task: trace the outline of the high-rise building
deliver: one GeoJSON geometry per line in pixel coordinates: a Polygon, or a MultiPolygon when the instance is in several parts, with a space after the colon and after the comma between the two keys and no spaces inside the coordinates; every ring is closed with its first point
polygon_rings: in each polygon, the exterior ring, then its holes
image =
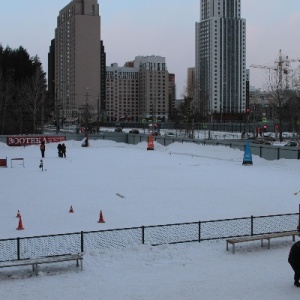
{"type": "Polygon", "coordinates": [[[192,68],[188,68],[187,71],[187,80],[186,95],[191,98],[194,98],[195,86],[195,69],[194,67],[192,68]]]}
{"type": "Polygon", "coordinates": [[[124,67],[119,67],[117,63],[114,63],[106,67],[106,105],[107,121],[137,121],[138,119],[139,88],[139,67],[134,67],[132,63],[131,63],[126,63],[124,67]]]}
{"type": "Polygon", "coordinates": [[[101,81],[101,95],[100,100],[101,102],[100,107],[101,111],[105,111],[106,107],[106,54],[104,44],[102,40],[101,42],[101,81]]]}
{"type": "Polygon", "coordinates": [[[217,114],[221,116],[234,117],[241,113],[245,113],[246,109],[246,20],[241,18],[241,0],[201,0],[201,19],[199,23],[196,23],[196,42],[195,107],[205,119],[217,114]]]}
{"type": "Polygon", "coordinates": [[[100,18],[99,11],[99,5],[97,0],[73,0],[60,11],[57,20],[57,27],[55,30],[55,40],[51,43],[50,52],[54,50],[54,55],[49,53],[50,61],[48,62],[54,66],[53,75],[49,80],[55,83],[52,89],[54,89],[55,99],[56,120],[66,122],[75,123],[78,119],[79,112],[85,107],[89,107],[95,120],[97,119],[96,115],[99,114],[100,100],[102,100],[101,91],[101,62],[105,57],[101,56],[100,18]]]}
{"type": "MultiPolygon", "coordinates": [[[[108,120],[113,121],[140,121],[144,119],[159,120],[164,121],[168,120],[170,107],[169,99],[170,83],[169,75],[164,57],[156,56],[137,56],[134,61],[127,62],[124,67],[120,67],[115,63],[106,68],[106,107],[108,120]]],[[[173,87],[175,90],[175,76],[173,76],[173,87]]]]}
{"type": "Polygon", "coordinates": [[[139,67],[140,73],[140,94],[139,109],[140,115],[145,117],[164,121],[168,120],[169,114],[169,74],[167,69],[166,60],[164,57],[158,56],[137,56],[134,62],[135,66],[139,67]]]}
{"type": "Polygon", "coordinates": [[[174,73],[169,73],[169,84],[168,90],[169,88],[168,97],[168,104],[169,120],[174,117],[175,110],[176,94],[176,81],[175,79],[176,77],[174,73]]]}

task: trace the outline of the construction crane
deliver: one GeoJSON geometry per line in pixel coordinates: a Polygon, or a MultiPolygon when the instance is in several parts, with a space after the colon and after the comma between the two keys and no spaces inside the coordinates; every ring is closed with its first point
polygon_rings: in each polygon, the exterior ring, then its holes
{"type": "Polygon", "coordinates": [[[280,141],[284,140],[283,139],[282,134],[282,126],[283,118],[282,120],[283,110],[283,93],[284,89],[288,89],[288,85],[289,81],[291,78],[295,73],[294,72],[291,76],[289,75],[292,70],[290,67],[290,63],[293,62],[300,62],[300,58],[293,59],[289,59],[288,56],[283,56],[282,53],[281,49],[280,49],[278,57],[275,61],[273,66],[261,65],[250,65],[250,67],[255,68],[267,69],[271,71],[272,70],[276,72],[278,76],[278,80],[276,80],[276,97],[278,112],[280,141]],[[285,87],[283,86],[283,82],[285,76],[285,87]]]}
{"type": "MultiPolygon", "coordinates": [[[[290,69],[290,62],[300,62],[300,58],[293,59],[289,59],[288,56],[283,56],[282,53],[281,48],[279,51],[278,59],[276,59],[273,66],[261,65],[257,65],[253,64],[249,66],[253,68],[258,68],[271,70],[279,72],[278,73],[278,83],[281,90],[282,90],[283,84],[283,77],[285,76],[287,77],[291,70],[290,69]]],[[[286,78],[286,83],[288,80],[288,78],[286,78]]]]}

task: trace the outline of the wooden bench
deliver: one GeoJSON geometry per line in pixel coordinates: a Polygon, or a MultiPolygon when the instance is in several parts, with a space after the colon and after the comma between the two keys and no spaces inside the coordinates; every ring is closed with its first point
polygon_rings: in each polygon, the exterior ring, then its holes
{"type": "Polygon", "coordinates": [[[10,261],[0,262],[0,268],[23,266],[33,265],[32,266],[32,270],[36,272],[37,276],[38,274],[38,265],[43,264],[60,262],[77,260],[76,261],[76,265],[79,266],[79,262],[80,260],[81,269],[82,271],[82,264],[83,256],[80,252],[79,254],[75,254],[61,255],[56,256],[42,257],[34,259],[30,259],[14,260],[10,261]]]}
{"type": "Polygon", "coordinates": [[[268,242],[268,249],[270,249],[270,240],[273,238],[277,238],[289,236],[292,236],[293,241],[295,241],[295,237],[296,235],[300,235],[300,232],[296,231],[290,231],[288,232],[275,233],[271,233],[260,235],[248,236],[235,238],[231,238],[226,240],[226,249],[228,252],[228,245],[231,244],[232,244],[232,252],[234,255],[235,251],[235,244],[240,243],[252,241],[261,240],[261,247],[263,247],[263,240],[267,240],[268,242]]]}
{"type": "Polygon", "coordinates": [[[22,167],[26,167],[24,165],[24,158],[12,158],[11,161],[11,168],[13,168],[13,161],[21,161],[21,164],[24,166],[22,167]]]}

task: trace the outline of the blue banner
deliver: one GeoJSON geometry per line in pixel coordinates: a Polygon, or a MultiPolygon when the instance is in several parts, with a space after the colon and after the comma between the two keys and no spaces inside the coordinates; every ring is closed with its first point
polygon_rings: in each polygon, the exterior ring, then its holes
{"type": "Polygon", "coordinates": [[[248,140],[247,139],[244,152],[243,165],[251,165],[253,164],[252,159],[252,157],[250,145],[248,140]]]}

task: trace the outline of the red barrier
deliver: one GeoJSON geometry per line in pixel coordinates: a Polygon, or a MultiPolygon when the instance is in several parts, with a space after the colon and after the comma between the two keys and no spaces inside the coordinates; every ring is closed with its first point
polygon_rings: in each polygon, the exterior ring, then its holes
{"type": "Polygon", "coordinates": [[[0,159],[0,167],[6,167],[7,169],[7,158],[3,159],[0,159]]]}

